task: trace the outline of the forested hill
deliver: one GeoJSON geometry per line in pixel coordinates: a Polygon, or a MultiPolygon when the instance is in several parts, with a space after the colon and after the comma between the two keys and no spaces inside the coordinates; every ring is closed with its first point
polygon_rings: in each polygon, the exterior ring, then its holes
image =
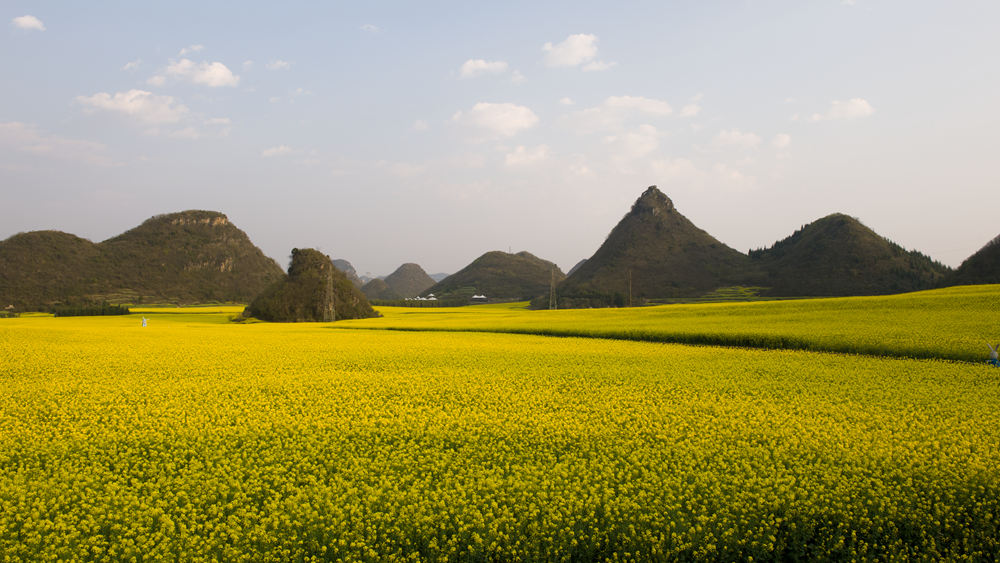
{"type": "Polygon", "coordinates": [[[13,305],[20,310],[45,309],[58,305],[107,302],[112,303],[161,303],[247,302],[284,275],[281,268],[252,243],[246,234],[219,212],[193,210],[153,217],[127,232],[99,243],[58,231],[37,231],[17,234],[0,243],[0,303],[13,305]]]}
{"type": "Polygon", "coordinates": [[[553,281],[558,284],[565,278],[565,274],[552,262],[544,260],[524,251],[515,254],[499,251],[490,251],[479,257],[466,267],[429,288],[425,293],[432,293],[439,297],[460,297],[467,298],[475,294],[485,295],[489,299],[529,299],[541,294],[547,294],[553,281]]]}

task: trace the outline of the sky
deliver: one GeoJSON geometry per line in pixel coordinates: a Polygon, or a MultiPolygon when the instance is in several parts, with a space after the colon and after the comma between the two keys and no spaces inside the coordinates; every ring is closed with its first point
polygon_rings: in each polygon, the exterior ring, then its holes
{"type": "Polygon", "coordinates": [[[487,250],[528,251],[567,269],[593,254],[646,186],[657,185],[692,222],[738,251],[767,247],[810,222],[837,211],[853,216],[888,239],[954,267],[1000,233],[1000,176],[996,156],[1000,126],[999,3],[994,0],[953,2],[857,0],[594,2],[7,2],[0,4],[0,199],[0,240],[22,231],[56,229],[101,242],[155,215],[197,208],[223,212],[265,252],[285,267],[292,247],[313,247],[353,263],[359,273],[386,275],[405,262],[417,262],[430,273],[457,271],[487,250]]]}

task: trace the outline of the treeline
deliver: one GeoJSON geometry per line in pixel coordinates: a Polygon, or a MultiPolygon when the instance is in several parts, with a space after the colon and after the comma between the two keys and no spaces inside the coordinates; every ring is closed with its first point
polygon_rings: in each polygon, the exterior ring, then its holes
{"type": "Polygon", "coordinates": [[[125,315],[130,313],[129,307],[125,305],[116,305],[103,303],[99,305],[81,305],[61,306],[53,307],[51,312],[57,317],[88,316],[102,316],[125,315]]]}

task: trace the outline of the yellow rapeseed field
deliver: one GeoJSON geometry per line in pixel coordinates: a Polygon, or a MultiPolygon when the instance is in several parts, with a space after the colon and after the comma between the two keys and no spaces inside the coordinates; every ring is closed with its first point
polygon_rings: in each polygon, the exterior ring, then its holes
{"type": "Polygon", "coordinates": [[[407,560],[456,561],[555,560],[997,558],[1000,545],[1000,369],[968,363],[511,334],[353,330],[338,324],[233,324],[225,312],[149,311],[124,317],[7,319],[0,322],[0,549],[1,560],[407,560]]]}

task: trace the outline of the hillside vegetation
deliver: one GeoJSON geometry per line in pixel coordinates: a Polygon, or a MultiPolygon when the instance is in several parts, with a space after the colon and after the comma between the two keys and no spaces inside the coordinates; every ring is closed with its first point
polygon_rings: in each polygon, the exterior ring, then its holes
{"type": "Polygon", "coordinates": [[[404,263],[392,273],[387,276],[384,281],[393,292],[403,298],[412,298],[423,294],[436,283],[418,264],[412,263],[404,263]]]}
{"type": "Polygon", "coordinates": [[[528,299],[543,293],[548,294],[552,280],[559,284],[566,276],[554,263],[539,258],[525,251],[514,254],[498,251],[492,251],[484,254],[461,270],[430,287],[424,294],[433,293],[439,298],[460,297],[470,298],[473,294],[482,294],[491,299],[528,299]]]}
{"type": "Polygon", "coordinates": [[[652,185],[642,194],[622,220],[618,223],[595,254],[580,265],[558,288],[559,306],[564,307],[623,305],[636,304],[647,298],[698,295],[721,286],[745,284],[751,263],[747,256],[727,246],[696,226],[676,210],[671,200],[652,185]]]}
{"type": "Polygon", "coordinates": [[[246,309],[245,316],[273,322],[329,322],[339,320],[373,317],[377,315],[363,294],[333,263],[329,257],[314,249],[293,249],[287,277],[271,286],[253,300],[246,309]]]}
{"type": "MultiPolygon", "coordinates": [[[[676,210],[672,201],[652,185],[642,194],[592,257],[574,267],[571,274],[557,290],[559,307],[626,306],[656,300],[697,297],[726,288],[742,286],[755,287],[761,295],[776,297],[870,295],[898,293],[940,287],[948,275],[950,269],[918,252],[908,251],[879,235],[855,219],[838,213],[817,220],[769,248],[743,254],[727,246],[696,226],[676,210]]],[[[547,299],[536,299],[533,304],[541,308],[547,299]]]]}
{"type": "Polygon", "coordinates": [[[48,309],[55,306],[94,303],[163,303],[246,302],[283,275],[278,265],[254,246],[245,233],[230,223],[225,215],[210,211],[188,211],[153,217],[139,226],[99,244],[59,231],[40,231],[17,234],[0,243],[0,303],[15,305],[19,310],[48,309]]]}
{"type": "Polygon", "coordinates": [[[989,242],[985,246],[968,258],[950,275],[945,278],[946,285],[991,284],[1000,283],[1000,235],[989,242]]]}
{"type": "Polygon", "coordinates": [[[761,284],[767,286],[764,295],[783,296],[839,296],[901,293],[937,287],[948,272],[946,267],[915,251],[908,251],[880,236],[854,218],[841,214],[832,214],[807,225],[787,238],[776,243],[770,248],[753,252],[749,255],[764,273],[761,284]]]}

